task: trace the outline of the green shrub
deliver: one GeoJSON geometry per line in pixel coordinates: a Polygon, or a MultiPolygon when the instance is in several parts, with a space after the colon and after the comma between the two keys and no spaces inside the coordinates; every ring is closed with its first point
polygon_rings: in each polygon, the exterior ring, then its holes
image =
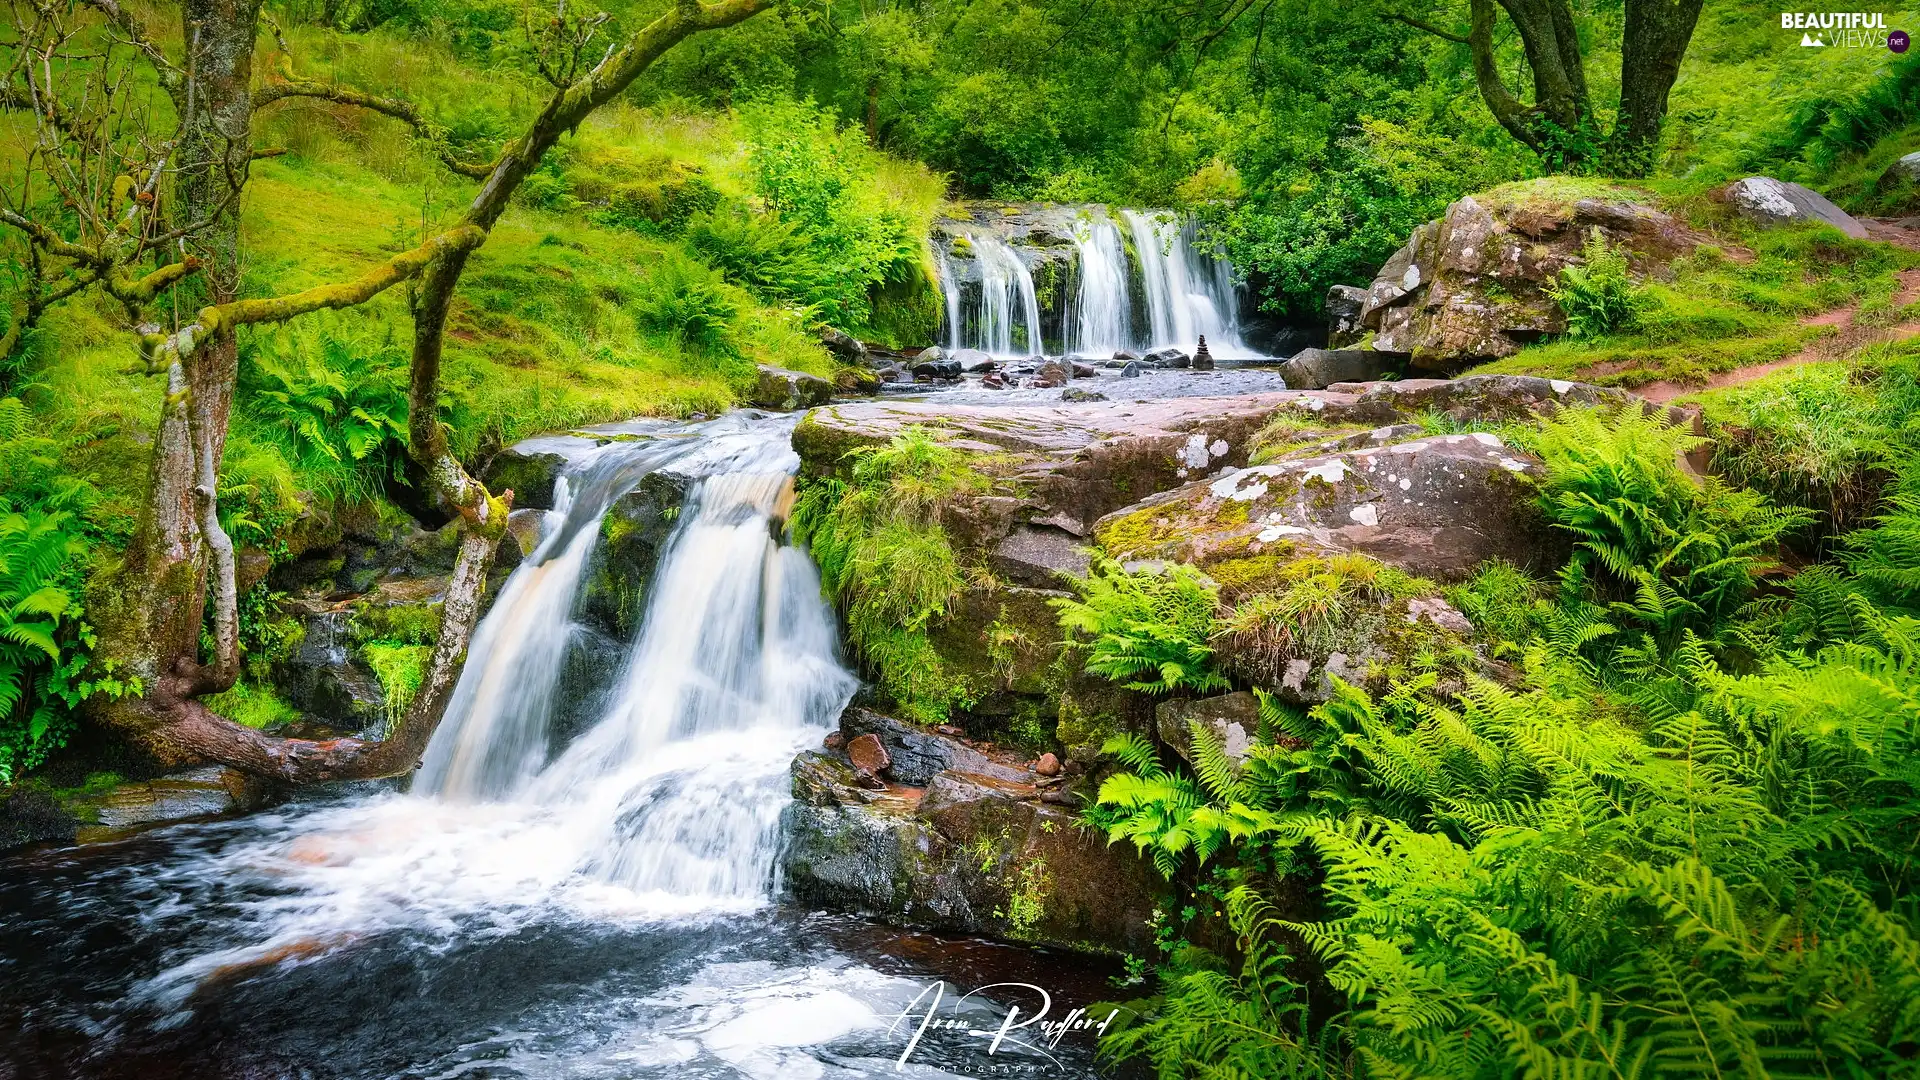
{"type": "Polygon", "coordinates": [[[85,653],[61,641],[62,618],[78,614],[76,598],[69,590],[69,567],[83,552],[83,542],[68,530],[69,520],[64,513],[0,513],[0,784],[41,763],[49,752],[63,744],[73,724],[68,713],[61,689],[85,661],[85,653]]]}
{"type": "Polygon", "coordinates": [[[342,318],[305,320],[258,335],[247,352],[241,374],[241,406],[286,448],[286,460],[331,487],[329,495],[352,498],[372,492],[380,470],[403,445],[407,435],[408,400],[403,379],[408,357],[392,337],[342,318]]]}
{"type": "Polygon", "coordinates": [[[385,715],[389,731],[401,721],[423,682],[426,668],[432,652],[431,646],[384,641],[374,641],[361,646],[361,653],[383,690],[385,715]]]}
{"type": "Polygon", "coordinates": [[[1625,254],[1611,247],[1596,226],[1583,246],[1583,264],[1570,265],[1562,269],[1555,284],[1547,291],[1567,316],[1568,336],[1578,339],[1598,337],[1634,326],[1639,299],[1625,254]]]}
{"type": "Polygon", "coordinates": [[[666,258],[649,268],[636,308],[643,324],[649,329],[668,335],[684,346],[708,352],[724,352],[729,346],[729,327],[739,311],[716,275],[709,269],[688,259],[666,258]]]}
{"type": "Polygon", "coordinates": [[[1095,554],[1088,575],[1073,582],[1080,597],[1051,600],[1070,639],[1080,634],[1088,645],[1085,670],[1146,693],[1168,693],[1181,690],[1201,692],[1225,688],[1227,680],[1214,669],[1212,638],[1217,629],[1216,614],[1219,603],[1216,587],[1192,567],[1181,564],[1129,573],[1117,560],[1095,554]]]}

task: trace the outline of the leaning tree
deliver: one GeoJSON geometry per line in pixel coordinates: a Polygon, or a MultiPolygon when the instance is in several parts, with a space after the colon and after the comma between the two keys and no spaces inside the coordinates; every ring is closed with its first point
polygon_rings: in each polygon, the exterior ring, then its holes
{"type": "Polygon", "coordinates": [[[152,441],[147,496],[124,557],[92,588],[88,608],[100,636],[94,651],[140,687],[137,694],[92,699],[93,718],[167,764],[215,762],[286,784],[391,775],[411,770],[445,711],[477,619],[485,578],[506,525],[509,504],[466,473],[437,416],[446,320],[468,259],[484,244],[519,186],[560,138],[625,89],[663,53],[690,35],[739,23],[778,0],[682,0],[590,62],[606,17],[569,15],[563,2],[535,34],[536,67],[554,89],[543,108],[492,162],[468,162],[411,103],[297,77],[256,85],[253,67],[262,0],[182,0],[180,49],[170,53],[122,0],[13,0],[13,40],[1,43],[0,108],[31,116],[24,184],[0,203],[0,220],[25,240],[27,276],[0,350],[10,354],[49,306],[92,291],[121,304],[136,332],[140,365],[164,381],[161,416],[152,441]],[[409,378],[408,454],[425,477],[429,494],[457,520],[461,540],[444,606],[442,631],[410,709],[382,740],[274,738],[222,718],[200,699],[232,687],[241,671],[235,546],[218,521],[218,480],[236,379],[236,330],[360,304],[409,281],[414,332],[409,378]],[[254,112],[297,96],[371,109],[411,125],[448,168],[481,184],[460,219],[420,243],[346,281],[268,298],[238,298],[239,209],[252,159],[254,112]],[[131,66],[145,65],[172,108],[163,111],[143,97],[131,66]],[[200,638],[210,601],[213,646],[203,660],[200,638]]]}

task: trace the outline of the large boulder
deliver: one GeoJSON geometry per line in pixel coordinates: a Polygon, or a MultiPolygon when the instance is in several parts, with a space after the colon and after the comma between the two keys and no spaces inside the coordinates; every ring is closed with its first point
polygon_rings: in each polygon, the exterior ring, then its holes
{"type": "Polygon", "coordinates": [[[821,342],[834,357],[837,362],[844,366],[867,367],[871,360],[869,350],[864,342],[838,329],[828,326],[822,326],[819,332],[821,342]]]}
{"type": "Polygon", "coordinates": [[[825,404],[831,398],[834,387],[832,383],[817,376],[767,365],[758,365],[755,385],[748,396],[748,402],[758,407],[776,411],[793,411],[825,404]]]}
{"type": "Polygon", "coordinates": [[[1376,380],[1393,373],[1398,366],[1395,356],[1374,350],[1309,348],[1301,351],[1278,367],[1290,389],[1324,389],[1336,383],[1376,380]]]}
{"type": "Polygon", "coordinates": [[[1233,470],[1217,479],[1193,482],[1114,513],[1096,524],[1096,535],[1109,554],[1128,560],[1159,559],[1208,566],[1233,560],[1358,552],[1424,577],[1458,581],[1488,559],[1501,558],[1522,566],[1557,567],[1564,544],[1555,541],[1535,506],[1535,480],[1543,474],[1539,463],[1488,432],[1439,436],[1233,470]]]}
{"type": "Polygon", "coordinates": [[[1777,225],[1801,222],[1819,222],[1830,226],[1855,239],[1868,239],[1868,231],[1864,225],[1819,193],[1802,185],[1757,175],[1735,182],[1725,190],[1727,200],[1741,216],[1762,225],[1777,225]]]}
{"type": "Polygon", "coordinates": [[[1420,226],[1375,276],[1362,309],[1361,326],[1374,332],[1373,349],[1409,355],[1414,367],[1445,372],[1513,354],[1526,344],[1566,330],[1565,315],[1547,291],[1564,267],[1580,262],[1583,245],[1594,230],[1627,252],[1636,270],[1644,273],[1694,248],[1704,239],[1671,216],[1642,202],[1639,195],[1624,188],[1578,198],[1563,194],[1552,179],[1514,185],[1455,201],[1441,218],[1420,226]]]}
{"type": "Polygon", "coordinates": [[[553,509],[555,484],[568,463],[568,450],[591,443],[565,436],[530,439],[497,452],[482,471],[481,479],[490,492],[500,493],[510,489],[514,492],[513,506],[525,509],[553,509]]]}
{"type": "Polygon", "coordinates": [[[1066,778],[1043,776],[1029,764],[987,746],[920,729],[862,710],[849,710],[842,735],[882,742],[892,764],[878,786],[868,787],[841,750],[803,753],[793,764],[794,800],[784,815],[783,879],[796,897],[808,903],[873,915],[896,925],[1092,951],[1138,951],[1152,942],[1151,914],[1162,901],[1163,882],[1130,845],[1111,845],[1080,827],[1077,813],[1053,794],[1062,790],[1066,778]]]}
{"type": "Polygon", "coordinates": [[[665,470],[646,475],[634,488],[612,503],[600,523],[601,537],[585,569],[573,613],[577,619],[601,633],[622,641],[632,640],[645,609],[646,592],[690,485],[688,478],[665,470]]]}

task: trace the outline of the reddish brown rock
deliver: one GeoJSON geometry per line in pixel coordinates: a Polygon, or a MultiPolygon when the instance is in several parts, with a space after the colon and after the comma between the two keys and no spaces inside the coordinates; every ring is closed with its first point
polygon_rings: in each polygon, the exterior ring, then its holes
{"type": "Polygon", "coordinates": [[[876,735],[869,733],[854,738],[847,743],[847,751],[849,759],[858,771],[877,776],[887,770],[892,763],[886,747],[876,735]]]}
{"type": "Polygon", "coordinates": [[[1041,755],[1035,766],[1035,770],[1040,776],[1051,777],[1059,775],[1061,768],[1060,762],[1055,754],[1049,752],[1041,755]]]}
{"type": "Polygon", "coordinates": [[[837,730],[829,733],[823,741],[824,748],[830,751],[838,751],[845,747],[847,741],[845,735],[837,730]]]}

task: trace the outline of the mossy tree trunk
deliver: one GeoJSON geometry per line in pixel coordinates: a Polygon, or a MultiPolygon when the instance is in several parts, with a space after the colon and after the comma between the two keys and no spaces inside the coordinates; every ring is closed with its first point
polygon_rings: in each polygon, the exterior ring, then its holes
{"type": "MultiPolygon", "coordinates": [[[[154,489],[136,543],[105,608],[103,652],[147,680],[144,695],[103,703],[96,712],[104,722],[167,762],[213,761],[280,782],[299,783],[393,775],[413,768],[445,711],[465,658],[494,551],[505,529],[508,505],[471,477],[451,451],[437,416],[445,323],[468,259],[506,210],[514,192],[560,138],[617,95],[669,48],[693,33],[733,25],[771,6],[774,0],[681,0],[578,78],[568,77],[521,136],[508,144],[458,224],[352,282],[270,300],[213,300],[189,326],[147,339],[148,354],[167,363],[168,397],[154,452],[154,489]],[[242,324],[283,321],[308,311],[360,304],[399,282],[418,278],[412,307],[416,328],[409,391],[409,453],[426,475],[431,494],[459,517],[462,538],[445,601],[441,635],[408,713],[385,740],[342,739],[321,741],[274,738],[222,719],[197,698],[231,685],[238,670],[232,545],[218,527],[215,481],[232,389],[232,363],[206,358],[242,324]],[[209,586],[215,602],[216,656],[204,666],[198,660],[198,633],[209,586]]],[[[212,19],[233,19],[222,40],[248,39],[248,69],[259,0],[188,0],[212,19]]],[[[219,106],[209,104],[216,170],[251,157],[250,139],[236,146],[220,126],[219,106]]]]}

